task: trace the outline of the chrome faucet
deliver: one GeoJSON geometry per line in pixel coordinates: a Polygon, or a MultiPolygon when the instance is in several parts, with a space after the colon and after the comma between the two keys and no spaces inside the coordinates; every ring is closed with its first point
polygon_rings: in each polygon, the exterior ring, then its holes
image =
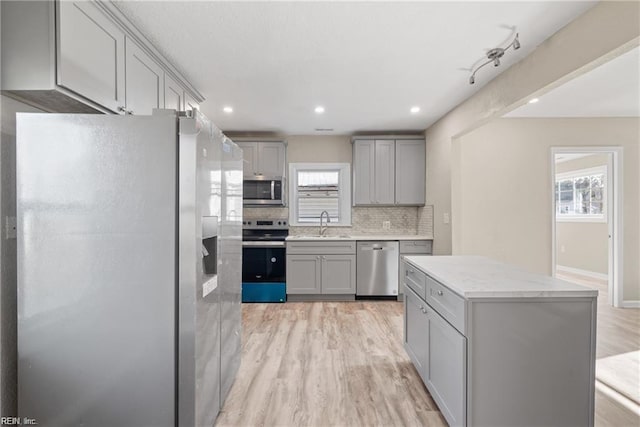
{"type": "Polygon", "coordinates": [[[328,223],[330,222],[330,216],[328,212],[329,211],[324,210],[326,211],[322,211],[320,215],[320,226],[319,235],[322,236],[323,236],[326,231],[328,227],[328,223]],[[327,219],[324,228],[323,227],[322,222],[323,216],[326,214],[327,219]]]}

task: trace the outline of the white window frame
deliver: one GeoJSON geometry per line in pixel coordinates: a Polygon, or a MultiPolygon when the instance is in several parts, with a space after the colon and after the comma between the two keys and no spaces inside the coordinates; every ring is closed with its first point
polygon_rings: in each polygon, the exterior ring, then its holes
{"type": "MultiPolygon", "coordinates": [[[[556,174],[555,177],[555,184],[565,180],[578,178],[593,175],[603,174],[603,197],[602,201],[603,205],[603,210],[601,214],[560,215],[556,212],[555,216],[557,222],[580,222],[603,223],[607,223],[607,207],[608,203],[607,198],[607,166],[604,165],[596,167],[570,171],[556,174]]],[[[554,199],[555,197],[555,190],[554,192],[554,199]]]]}
{"type": "Polygon", "coordinates": [[[298,222],[298,210],[297,189],[298,185],[297,178],[298,171],[339,171],[339,187],[340,221],[329,222],[327,225],[331,227],[347,227],[351,226],[351,175],[349,163],[289,163],[289,224],[292,226],[303,226],[312,227],[319,224],[315,224],[311,222],[298,222]]]}

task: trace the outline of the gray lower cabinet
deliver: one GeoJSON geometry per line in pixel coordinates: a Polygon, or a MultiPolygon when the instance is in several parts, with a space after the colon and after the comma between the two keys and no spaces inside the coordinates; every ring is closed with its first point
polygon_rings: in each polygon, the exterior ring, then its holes
{"type": "Polygon", "coordinates": [[[425,304],[425,312],[428,323],[426,330],[428,338],[426,362],[427,362],[426,381],[432,396],[450,425],[464,425],[465,421],[464,417],[466,400],[466,338],[462,335],[433,309],[425,304]]]}
{"type": "Polygon", "coordinates": [[[404,344],[407,352],[443,415],[450,425],[454,426],[466,424],[464,419],[466,399],[466,338],[462,335],[415,293],[412,289],[408,288],[405,295],[405,325],[404,344]]]}
{"type": "Polygon", "coordinates": [[[355,295],[356,289],[356,268],[355,241],[328,241],[324,242],[288,242],[287,247],[286,280],[287,294],[294,295],[355,295]]]}
{"type": "Polygon", "coordinates": [[[556,284],[551,279],[508,267],[496,272],[496,262],[485,261],[480,257],[469,257],[466,265],[449,264],[450,260],[463,257],[432,257],[410,256],[404,260],[404,347],[436,404],[450,426],[594,426],[595,330],[596,298],[587,294],[593,290],[572,289],[570,284],[556,284]],[[432,278],[430,270],[417,267],[423,265],[437,269],[439,280],[432,278]],[[540,284],[547,290],[543,292],[536,290],[540,284]],[[450,286],[456,285],[458,290],[454,292],[450,286]]]}
{"type": "Polygon", "coordinates": [[[321,294],[321,268],[320,255],[287,255],[286,260],[286,272],[287,294],[321,294]]]}
{"type": "Polygon", "coordinates": [[[404,283],[405,271],[404,267],[405,265],[402,261],[402,255],[431,255],[433,242],[432,240],[408,240],[399,242],[399,255],[400,259],[399,266],[399,289],[398,294],[400,295],[404,294],[404,283]]]}
{"type": "Polygon", "coordinates": [[[427,373],[428,359],[427,361],[429,335],[428,334],[428,319],[424,312],[426,304],[411,290],[406,290],[405,295],[404,339],[404,346],[418,372],[426,384],[427,378],[427,373]]]}

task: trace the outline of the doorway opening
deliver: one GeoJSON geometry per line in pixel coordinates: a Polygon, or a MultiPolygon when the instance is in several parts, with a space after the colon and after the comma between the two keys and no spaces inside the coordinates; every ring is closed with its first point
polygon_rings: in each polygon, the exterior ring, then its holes
{"type": "Polygon", "coordinates": [[[622,234],[619,229],[622,222],[622,149],[618,147],[553,147],[551,151],[552,215],[552,276],[599,287],[607,293],[609,306],[621,307],[623,303],[622,276],[622,234]]]}

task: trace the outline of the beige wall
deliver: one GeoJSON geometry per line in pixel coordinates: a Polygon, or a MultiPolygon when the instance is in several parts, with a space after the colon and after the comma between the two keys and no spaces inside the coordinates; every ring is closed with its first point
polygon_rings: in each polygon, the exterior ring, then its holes
{"type": "MultiPolygon", "coordinates": [[[[558,266],[567,267],[605,275],[608,273],[608,224],[604,222],[576,222],[556,221],[556,261],[558,266]]],[[[560,173],[608,165],[608,154],[595,154],[573,160],[556,163],[556,173],[560,173]]]]}
{"type": "Polygon", "coordinates": [[[312,136],[286,136],[288,144],[287,149],[287,163],[314,162],[341,163],[351,163],[352,159],[352,148],[350,136],[312,136]]]}
{"type": "MultiPolygon", "coordinates": [[[[17,264],[16,245],[16,239],[6,239],[6,231],[3,225],[0,229],[0,282],[0,397],[2,416],[16,415],[17,347],[17,287],[16,268],[17,264]]],[[[1,139],[0,162],[1,179],[0,192],[0,217],[4,225],[4,218],[8,216],[16,217],[15,182],[15,129],[16,125],[15,112],[37,112],[38,110],[4,96],[0,96],[1,110],[1,139]]]]}
{"type": "Polygon", "coordinates": [[[454,138],[488,122],[525,103],[533,96],[539,96],[575,77],[637,46],[640,39],[640,2],[606,1],[597,4],[537,47],[535,51],[488,83],[473,96],[453,109],[425,131],[427,167],[426,190],[426,203],[434,206],[434,254],[452,254],[452,226],[443,222],[443,214],[451,212],[456,196],[452,194],[451,183],[453,179],[451,168],[451,158],[456,154],[451,152],[451,145],[454,138]]]}
{"type": "Polygon", "coordinates": [[[623,146],[624,198],[622,234],[624,241],[624,271],[623,298],[630,301],[640,300],[640,272],[638,260],[640,256],[640,195],[639,152],[640,118],[590,118],[586,119],[498,119],[456,140],[453,145],[452,170],[452,191],[454,195],[453,226],[453,253],[483,255],[518,265],[533,271],[545,274],[551,274],[551,227],[552,223],[551,146],[623,146]]]}

